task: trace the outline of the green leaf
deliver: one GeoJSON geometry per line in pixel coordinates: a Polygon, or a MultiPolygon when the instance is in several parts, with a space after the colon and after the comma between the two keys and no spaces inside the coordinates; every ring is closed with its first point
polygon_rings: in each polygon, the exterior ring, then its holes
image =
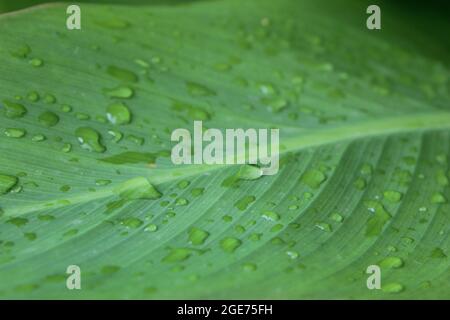
{"type": "Polygon", "coordinates": [[[233,0],[194,3],[176,6],[107,6],[82,4],[82,29],[70,31],[65,28],[65,5],[46,5],[0,16],[0,195],[0,298],[261,298],[448,299],[450,190],[448,186],[450,149],[449,67],[398,42],[392,31],[369,32],[358,19],[322,11],[323,6],[310,1],[233,0]],[[182,127],[192,131],[194,120],[202,120],[207,128],[280,128],[280,171],[275,175],[263,177],[261,168],[248,165],[173,165],[170,158],[172,130],[182,127]],[[81,290],[67,290],[65,281],[70,264],[81,267],[81,290]],[[369,265],[380,265],[382,290],[369,290],[366,285],[369,265]]]}

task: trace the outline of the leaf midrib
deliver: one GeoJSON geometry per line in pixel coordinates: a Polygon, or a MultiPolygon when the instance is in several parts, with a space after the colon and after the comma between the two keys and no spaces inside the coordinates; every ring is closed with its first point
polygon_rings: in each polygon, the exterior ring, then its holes
{"type": "MultiPolygon", "coordinates": [[[[371,120],[347,125],[318,130],[302,131],[300,136],[292,136],[284,139],[280,136],[280,156],[290,152],[296,152],[310,148],[319,147],[325,145],[379,136],[409,132],[420,131],[419,132],[436,129],[450,129],[450,112],[435,112],[433,113],[427,113],[371,120]]],[[[71,204],[56,204],[50,207],[53,209],[60,208],[69,205],[77,204],[110,196],[112,196],[115,185],[95,193],[81,193],[77,194],[72,197],[66,197],[59,199],[51,199],[20,207],[16,207],[12,209],[6,208],[5,216],[14,216],[21,215],[49,208],[47,203],[63,200],[69,200],[71,204]]],[[[202,174],[230,166],[228,165],[192,165],[160,170],[156,169],[147,177],[151,183],[157,186],[161,184],[202,174]]]]}

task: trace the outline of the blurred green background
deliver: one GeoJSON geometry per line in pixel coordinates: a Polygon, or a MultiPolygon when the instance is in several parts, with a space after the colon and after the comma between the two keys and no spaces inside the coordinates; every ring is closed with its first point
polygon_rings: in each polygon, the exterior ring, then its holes
{"type": "MultiPolygon", "coordinates": [[[[389,40],[399,43],[408,49],[416,51],[427,57],[440,61],[448,66],[450,65],[450,38],[447,33],[450,28],[450,1],[436,0],[402,0],[398,1],[386,0],[307,0],[299,1],[299,6],[303,6],[306,10],[310,7],[320,8],[324,15],[336,20],[354,21],[355,25],[360,25],[364,28],[367,16],[366,11],[367,5],[376,4],[380,6],[382,15],[382,29],[380,33],[389,40]]],[[[127,5],[177,5],[201,1],[228,1],[226,0],[84,0],[72,2],[68,1],[22,0],[0,0],[0,13],[8,12],[25,8],[38,4],[52,2],[83,3],[118,4],[127,5]]]]}

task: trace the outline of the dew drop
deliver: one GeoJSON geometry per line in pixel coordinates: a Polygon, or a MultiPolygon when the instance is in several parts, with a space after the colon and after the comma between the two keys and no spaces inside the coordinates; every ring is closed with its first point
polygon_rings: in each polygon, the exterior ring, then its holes
{"type": "Polygon", "coordinates": [[[117,272],[121,269],[119,266],[113,265],[105,265],[107,266],[103,266],[101,270],[101,273],[105,275],[109,275],[113,274],[117,272]]]}
{"type": "Polygon", "coordinates": [[[212,96],[216,95],[216,92],[213,90],[201,84],[195,82],[187,81],[186,84],[188,91],[192,96],[212,96]]]}
{"type": "Polygon", "coordinates": [[[121,103],[115,103],[108,106],[106,115],[109,122],[113,124],[122,125],[130,123],[131,119],[131,113],[129,109],[125,104],[121,103]]]}
{"type": "Polygon", "coordinates": [[[366,230],[365,235],[369,237],[378,236],[381,232],[385,224],[391,219],[391,215],[387,212],[382,204],[375,200],[365,201],[366,208],[373,214],[367,221],[366,226],[366,230]]]}
{"type": "Polygon", "coordinates": [[[145,233],[146,232],[156,232],[158,229],[157,225],[153,224],[150,224],[148,225],[144,228],[145,233]]]}
{"type": "Polygon", "coordinates": [[[192,250],[187,248],[174,248],[170,250],[170,252],[161,260],[164,262],[170,263],[181,262],[186,260],[191,256],[192,252],[192,250]]]}
{"type": "Polygon", "coordinates": [[[304,173],[302,177],[301,176],[301,181],[311,188],[314,189],[318,189],[323,182],[327,179],[326,175],[321,171],[316,169],[312,169],[304,173]]]}
{"type": "Polygon", "coordinates": [[[234,206],[240,210],[241,211],[243,211],[247,209],[249,205],[255,201],[256,199],[256,197],[252,196],[244,196],[236,202],[234,206]]]}
{"type": "Polygon", "coordinates": [[[120,221],[120,224],[128,228],[135,229],[140,227],[143,223],[143,222],[141,219],[133,217],[127,217],[129,218],[125,218],[120,221]]]}
{"type": "Polygon", "coordinates": [[[435,258],[442,259],[447,257],[447,256],[444,252],[442,248],[437,247],[433,249],[430,256],[431,258],[435,258]]]}
{"type": "Polygon", "coordinates": [[[315,226],[321,230],[327,232],[332,232],[332,228],[330,224],[322,222],[317,222],[315,226]]]}
{"type": "Polygon", "coordinates": [[[404,286],[398,283],[389,283],[387,284],[382,286],[382,290],[387,293],[399,293],[403,291],[404,290],[404,286]]]}
{"type": "Polygon", "coordinates": [[[202,195],[204,192],[204,188],[194,188],[193,190],[192,188],[191,194],[193,197],[197,197],[202,195]]]}
{"type": "Polygon", "coordinates": [[[13,187],[15,187],[18,182],[18,178],[14,176],[8,175],[0,174],[0,195],[5,194],[10,191],[13,187]]]}
{"type": "Polygon", "coordinates": [[[93,151],[101,153],[102,153],[107,149],[101,144],[100,139],[100,134],[95,130],[91,128],[87,127],[81,127],[77,129],[76,129],[75,133],[78,140],[82,148],[83,148],[89,151],[93,151]]]}
{"type": "Polygon", "coordinates": [[[108,66],[107,68],[107,72],[110,76],[115,77],[115,78],[125,82],[135,82],[139,81],[137,76],[134,72],[121,68],[114,66],[108,66]]]}
{"type": "Polygon", "coordinates": [[[30,65],[32,65],[34,67],[39,67],[43,66],[44,63],[42,59],[37,58],[33,58],[29,60],[30,65]]]}
{"type": "Polygon", "coordinates": [[[401,200],[402,196],[402,193],[394,190],[385,190],[383,194],[384,199],[392,203],[397,203],[401,200]]]}
{"type": "Polygon", "coordinates": [[[330,217],[333,220],[337,222],[341,223],[344,219],[342,215],[338,213],[332,213],[330,217]]]}
{"type": "Polygon", "coordinates": [[[37,102],[40,98],[39,94],[37,93],[39,92],[34,91],[27,93],[27,99],[32,102],[37,102]]]}
{"type": "Polygon", "coordinates": [[[39,115],[38,119],[40,123],[47,127],[51,127],[56,125],[59,121],[59,116],[54,113],[50,111],[45,111],[39,115]]]}
{"type": "Polygon", "coordinates": [[[393,256],[389,257],[387,257],[380,261],[378,265],[382,268],[401,268],[404,264],[403,260],[401,258],[393,256]]]}
{"type": "Polygon", "coordinates": [[[276,213],[272,211],[265,211],[262,215],[263,218],[270,221],[278,221],[280,218],[279,214],[276,213]]]}
{"type": "Polygon", "coordinates": [[[257,270],[257,265],[253,263],[244,263],[242,266],[243,270],[247,272],[253,272],[257,270]]]}
{"type": "Polygon", "coordinates": [[[431,197],[431,203],[436,204],[442,204],[447,203],[447,200],[445,196],[441,193],[434,193],[431,197]]]}
{"type": "Polygon", "coordinates": [[[41,134],[36,134],[38,135],[34,135],[31,140],[34,142],[41,142],[45,140],[46,138],[45,136],[41,134]]]}
{"type": "Polygon", "coordinates": [[[206,231],[199,228],[193,227],[189,232],[189,241],[194,245],[202,245],[209,236],[209,233],[206,231]]]}
{"type": "Polygon", "coordinates": [[[25,137],[26,132],[24,129],[18,128],[6,128],[4,131],[4,133],[7,137],[12,138],[22,138],[24,135],[25,137]]]}
{"type": "Polygon", "coordinates": [[[142,177],[138,177],[131,179],[124,182],[114,189],[113,192],[118,195],[124,200],[128,200],[147,199],[152,200],[160,198],[162,195],[146,178],[142,177]]]}
{"type": "Polygon", "coordinates": [[[106,95],[112,98],[118,98],[127,99],[131,98],[134,94],[134,90],[129,87],[121,86],[118,87],[109,89],[105,89],[103,90],[106,95]]]}
{"type": "Polygon", "coordinates": [[[239,247],[240,247],[242,243],[239,239],[231,237],[226,237],[228,238],[225,238],[220,241],[220,245],[221,247],[225,252],[232,253],[239,247]]]}
{"type": "Polygon", "coordinates": [[[3,100],[3,104],[5,109],[4,113],[6,117],[11,118],[20,118],[24,116],[27,112],[27,110],[24,105],[23,105],[19,103],[13,102],[9,100],[3,100]]]}
{"type": "Polygon", "coordinates": [[[14,225],[18,227],[21,227],[27,224],[29,221],[28,219],[20,217],[14,217],[10,219],[6,221],[6,222],[14,225]]]}

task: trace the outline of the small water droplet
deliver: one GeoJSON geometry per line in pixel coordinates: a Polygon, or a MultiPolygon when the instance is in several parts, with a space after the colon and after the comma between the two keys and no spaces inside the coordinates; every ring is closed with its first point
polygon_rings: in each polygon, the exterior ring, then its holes
{"type": "Polygon", "coordinates": [[[257,265],[253,263],[244,263],[242,267],[244,271],[248,272],[252,272],[257,270],[257,265]]]}
{"type": "Polygon", "coordinates": [[[365,235],[369,237],[374,236],[378,236],[381,232],[386,223],[391,219],[391,215],[387,212],[382,204],[375,200],[365,201],[366,208],[373,214],[367,221],[366,226],[366,230],[365,235]]]}
{"type": "Polygon", "coordinates": [[[210,89],[204,85],[195,82],[188,81],[186,84],[188,91],[192,96],[212,96],[216,95],[216,92],[214,90],[210,89]]]}
{"type": "Polygon", "coordinates": [[[404,286],[398,283],[389,283],[387,284],[382,286],[382,290],[385,292],[390,293],[399,293],[403,291],[404,290],[404,286]]]}
{"type": "Polygon", "coordinates": [[[225,252],[232,253],[239,247],[241,246],[242,242],[242,241],[236,238],[230,237],[226,237],[220,241],[220,245],[221,247],[225,252]]]}
{"type": "Polygon", "coordinates": [[[29,221],[28,219],[20,217],[13,217],[6,221],[6,222],[14,225],[18,227],[21,227],[27,224],[29,221]]]}
{"type": "Polygon", "coordinates": [[[204,188],[194,188],[193,190],[192,188],[191,194],[193,197],[197,197],[202,195],[204,192],[204,188]]]}
{"type": "Polygon", "coordinates": [[[199,228],[193,227],[189,232],[189,241],[194,245],[202,245],[209,236],[209,233],[206,231],[199,228]]]}
{"type": "Polygon", "coordinates": [[[186,260],[191,256],[192,252],[192,250],[187,248],[174,248],[170,250],[170,252],[161,260],[164,262],[170,263],[181,262],[186,260]]]}
{"type": "Polygon", "coordinates": [[[255,201],[256,199],[256,197],[252,196],[244,196],[233,205],[241,211],[243,211],[247,209],[249,205],[255,201]]]}
{"type": "Polygon", "coordinates": [[[112,136],[114,142],[117,143],[123,138],[123,134],[120,132],[116,130],[110,130],[109,129],[108,134],[112,136]]]}
{"type": "Polygon", "coordinates": [[[130,200],[147,199],[152,200],[160,198],[162,195],[146,178],[142,177],[137,177],[126,181],[121,184],[114,189],[113,192],[118,195],[125,200],[130,200]]]}
{"type": "Polygon", "coordinates": [[[402,196],[402,193],[394,190],[385,190],[383,194],[384,199],[392,203],[397,203],[401,200],[402,196]]]}
{"type": "Polygon", "coordinates": [[[22,104],[10,101],[11,100],[3,100],[4,109],[5,109],[4,113],[6,117],[11,118],[20,118],[24,116],[27,112],[27,111],[26,107],[22,104]]]}
{"type": "Polygon", "coordinates": [[[101,268],[101,273],[105,275],[109,275],[113,274],[117,272],[121,269],[119,266],[113,265],[106,265],[101,268]]]}
{"type": "Polygon", "coordinates": [[[29,60],[30,65],[32,65],[34,67],[39,67],[43,66],[44,63],[42,59],[37,58],[33,58],[29,60]]]}
{"type": "Polygon", "coordinates": [[[121,103],[115,103],[108,106],[106,115],[108,120],[113,124],[121,125],[130,123],[131,119],[131,113],[129,109],[125,104],[121,103]]]}
{"type": "Polygon", "coordinates": [[[61,105],[61,106],[60,110],[65,113],[68,113],[72,111],[72,107],[70,105],[65,104],[61,105]]]}
{"type": "Polygon", "coordinates": [[[157,225],[153,224],[150,224],[148,225],[144,228],[145,233],[146,232],[156,232],[158,229],[157,225]]]}
{"type": "Polygon", "coordinates": [[[130,228],[135,229],[140,227],[143,223],[143,222],[141,219],[133,217],[127,217],[129,218],[125,218],[120,221],[120,224],[128,228],[130,228]]]}
{"type": "Polygon", "coordinates": [[[48,104],[52,104],[56,103],[56,97],[54,95],[50,94],[45,94],[44,98],[44,102],[48,104]]]}
{"type": "Polygon", "coordinates": [[[77,138],[81,145],[81,147],[89,151],[93,151],[101,153],[103,153],[106,149],[101,143],[100,138],[100,134],[95,130],[91,128],[87,127],[79,127],[75,132],[77,138]]]}
{"type": "Polygon", "coordinates": [[[330,224],[322,222],[317,222],[316,225],[316,227],[323,231],[328,232],[332,232],[332,228],[330,224]]]}
{"type": "Polygon", "coordinates": [[[132,88],[123,86],[119,86],[119,87],[108,89],[104,89],[103,92],[108,96],[112,98],[118,98],[127,99],[131,98],[134,94],[134,90],[132,88]]]}
{"type": "Polygon", "coordinates": [[[189,204],[189,201],[185,198],[178,198],[175,202],[176,205],[179,206],[185,206],[189,204]]]}
{"type": "Polygon", "coordinates": [[[96,185],[99,186],[104,186],[109,185],[112,181],[108,179],[97,179],[95,182],[96,185]]]}
{"type": "Polygon", "coordinates": [[[7,128],[4,130],[4,134],[8,137],[13,138],[21,138],[26,135],[26,131],[24,129],[18,128],[7,128]]]}
{"type": "Polygon", "coordinates": [[[276,213],[272,211],[265,211],[262,215],[263,218],[270,221],[278,221],[280,218],[279,214],[276,213]]]}
{"type": "Polygon", "coordinates": [[[389,257],[387,257],[380,261],[378,264],[381,268],[401,268],[404,264],[403,260],[401,258],[393,256],[389,257]]]}
{"type": "Polygon", "coordinates": [[[437,247],[433,249],[430,256],[432,258],[436,258],[440,259],[448,257],[447,256],[444,252],[442,248],[437,247]]]}
{"type": "Polygon", "coordinates": [[[447,203],[447,200],[445,196],[441,193],[437,192],[438,193],[434,193],[431,198],[431,203],[436,204],[442,204],[447,203]]]}
{"type": "Polygon", "coordinates": [[[298,252],[294,251],[287,251],[286,254],[292,259],[297,259],[299,256],[298,252]]]}
{"type": "Polygon", "coordinates": [[[27,99],[32,102],[37,102],[40,98],[39,93],[35,91],[32,91],[27,94],[27,99]]]}
{"type": "Polygon", "coordinates": [[[127,82],[137,82],[138,80],[138,76],[133,72],[132,71],[121,68],[114,66],[108,66],[107,69],[107,73],[113,77],[122,81],[127,82]]]}
{"type": "Polygon", "coordinates": [[[341,214],[334,212],[336,213],[332,213],[330,217],[333,220],[340,223],[344,220],[343,216],[341,214]]]}
{"type": "Polygon", "coordinates": [[[38,135],[34,135],[32,138],[32,141],[35,142],[41,142],[45,140],[46,138],[45,136],[41,134],[36,134],[38,135]]]}
{"type": "Polygon", "coordinates": [[[27,238],[29,241],[33,241],[38,238],[37,237],[36,233],[32,232],[28,232],[30,233],[24,233],[24,237],[27,238]]]}
{"type": "Polygon", "coordinates": [[[59,121],[59,116],[54,113],[50,111],[46,111],[42,113],[41,113],[38,118],[40,123],[47,127],[51,127],[56,125],[59,121]]]}
{"type": "Polygon", "coordinates": [[[0,195],[5,194],[10,191],[13,187],[15,187],[18,182],[18,178],[14,176],[8,175],[0,174],[0,195]]]}
{"type": "Polygon", "coordinates": [[[304,173],[302,177],[301,176],[301,181],[311,188],[314,189],[318,189],[323,182],[327,179],[326,175],[321,171],[316,169],[312,169],[304,173]]]}
{"type": "Polygon", "coordinates": [[[354,187],[359,190],[364,190],[366,186],[366,184],[367,184],[365,179],[361,177],[360,177],[356,179],[353,184],[354,187]]]}

